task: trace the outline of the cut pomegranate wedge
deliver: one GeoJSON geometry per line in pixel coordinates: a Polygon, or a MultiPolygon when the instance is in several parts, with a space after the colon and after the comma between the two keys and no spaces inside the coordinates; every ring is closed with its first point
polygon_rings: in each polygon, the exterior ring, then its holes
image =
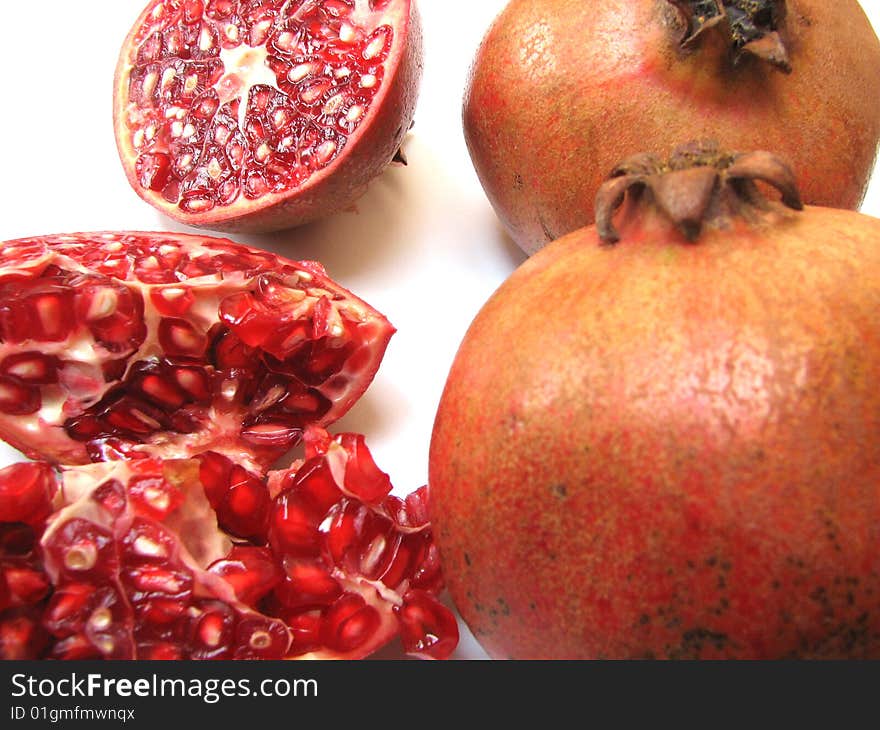
{"type": "MultiPolygon", "coordinates": [[[[361,658],[369,655],[399,634],[406,652],[422,658],[447,658],[458,643],[456,618],[436,597],[443,584],[430,526],[425,520],[424,487],[402,500],[389,494],[390,482],[376,466],[361,437],[309,429],[305,461],[263,477],[247,475],[265,491],[268,508],[262,534],[233,546],[222,524],[242,517],[237,500],[228,498],[239,482],[229,481],[222,456],[209,452],[196,459],[115,461],[61,469],[54,512],[38,530],[42,563],[35,557],[33,529],[22,524],[0,524],[0,658],[222,659],[361,658]],[[377,477],[387,488],[377,489],[377,477]]],[[[47,489],[42,477],[28,479],[38,502],[47,489]]],[[[13,488],[5,482],[17,475],[8,469],[0,471],[0,492],[13,488]]]]}
{"type": "Polygon", "coordinates": [[[243,469],[260,473],[298,443],[307,425],[328,425],[344,414],[372,381],[394,329],[384,316],[328,278],[322,267],[314,262],[294,262],[223,239],[169,233],[113,232],[49,236],[4,242],[0,251],[0,437],[33,458],[66,465],[121,458],[186,457],[209,450],[226,456],[243,469]]]}
{"type": "Polygon", "coordinates": [[[298,225],[347,207],[394,158],[412,121],[421,75],[422,42],[419,18],[412,0],[154,0],[148,4],[123,44],[116,72],[114,96],[114,124],[118,150],[129,181],[139,196],[166,214],[190,225],[226,230],[273,230],[298,225]]]}

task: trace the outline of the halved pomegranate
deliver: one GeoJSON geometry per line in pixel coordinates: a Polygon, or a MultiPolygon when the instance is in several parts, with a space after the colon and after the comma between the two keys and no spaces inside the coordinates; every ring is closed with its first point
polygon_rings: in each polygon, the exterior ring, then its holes
{"type": "Polygon", "coordinates": [[[293,261],[223,239],[170,233],[110,232],[48,236],[4,242],[0,251],[0,437],[30,456],[65,465],[119,458],[184,457],[210,450],[228,457],[244,470],[261,472],[300,441],[304,429],[311,424],[328,425],[343,415],[372,381],[394,329],[387,319],[329,278],[318,263],[293,261]]]}
{"type": "MultiPolygon", "coordinates": [[[[212,452],[195,459],[159,459],[150,457],[61,468],[54,514],[40,528],[40,563],[34,560],[32,529],[13,549],[0,542],[0,658],[218,659],[359,658],[369,655],[400,633],[405,652],[424,658],[446,658],[455,647],[459,636],[453,614],[435,597],[443,585],[430,527],[425,518],[424,487],[402,500],[389,494],[390,482],[376,466],[361,437],[309,429],[305,461],[267,476],[249,475],[267,493],[269,518],[262,534],[234,546],[222,528],[223,521],[242,517],[228,501],[214,514],[212,502],[231,488],[215,465],[225,457],[212,452]]],[[[0,523],[0,536],[31,528],[0,523]]],[[[8,469],[0,472],[0,492],[14,475],[8,469]]],[[[39,496],[46,490],[38,478],[30,480],[39,496]]]]}
{"type": "Polygon", "coordinates": [[[366,185],[392,161],[412,121],[421,75],[422,41],[418,14],[412,0],[152,0],[138,18],[122,47],[115,78],[114,119],[117,146],[128,179],[138,195],[164,213],[187,224],[225,230],[273,230],[297,225],[345,208],[364,191],[366,185]]]}

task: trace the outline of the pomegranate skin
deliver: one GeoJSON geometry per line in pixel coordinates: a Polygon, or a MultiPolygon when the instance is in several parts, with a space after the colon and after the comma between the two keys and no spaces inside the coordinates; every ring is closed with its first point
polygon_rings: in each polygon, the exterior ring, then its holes
{"type": "Polygon", "coordinates": [[[863,198],[880,139],[880,43],[857,1],[788,0],[782,35],[787,44],[792,70],[789,75],[754,57],[744,57],[733,67],[718,29],[707,30],[691,47],[681,48],[686,29],[681,17],[668,0],[610,0],[596,4],[573,0],[512,0],[487,31],[473,64],[464,97],[463,128],[472,161],[491,204],[511,237],[529,254],[568,232],[594,222],[592,201],[599,184],[616,162],[645,148],[668,151],[682,139],[709,137],[718,139],[729,149],[772,148],[795,168],[806,204],[857,209],[863,198]]]}
{"type": "Polygon", "coordinates": [[[547,246],[520,267],[480,310],[459,348],[440,402],[430,449],[430,512],[451,597],[477,639],[493,658],[880,658],[880,393],[876,386],[880,373],[880,221],[848,211],[808,207],[801,213],[769,214],[753,227],[738,219],[726,232],[707,228],[693,245],[651,210],[628,210],[617,246],[600,245],[595,228],[581,229],[547,246]]]}

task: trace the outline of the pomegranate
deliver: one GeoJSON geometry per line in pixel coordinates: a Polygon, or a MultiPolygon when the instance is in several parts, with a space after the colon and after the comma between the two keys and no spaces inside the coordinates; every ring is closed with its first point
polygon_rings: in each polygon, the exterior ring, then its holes
{"type": "Polygon", "coordinates": [[[296,262],[223,239],[171,233],[111,232],[36,237],[5,242],[0,250],[0,436],[27,455],[63,465],[148,456],[179,458],[210,450],[229,457],[245,470],[261,472],[300,441],[309,424],[328,425],[343,415],[368,386],[378,368],[393,329],[386,318],[332,280],[317,262],[296,262]]]}
{"type": "Polygon", "coordinates": [[[512,238],[528,253],[594,220],[593,199],[602,180],[617,162],[646,148],[668,152],[683,139],[716,137],[730,149],[772,148],[795,169],[805,202],[820,206],[856,208],[863,198],[880,138],[880,44],[857,0],[790,0],[613,0],[591,4],[575,0],[511,0],[488,30],[477,53],[465,94],[463,120],[465,136],[476,171],[489,199],[512,238]]]}
{"type": "Polygon", "coordinates": [[[412,0],[150,0],[122,46],[115,77],[114,122],[117,145],[125,172],[136,193],[163,213],[189,225],[224,230],[274,230],[305,223],[349,206],[395,157],[413,118],[421,75],[422,43],[419,16],[412,0]]]}
{"type": "Polygon", "coordinates": [[[430,451],[430,514],[451,596],[483,648],[497,658],[880,658],[880,355],[880,220],[851,211],[802,205],[792,169],[769,152],[727,154],[709,145],[688,145],[666,160],[638,154],[617,167],[596,198],[597,224],[566,235],[527,260],[492,296],[470,326],[452,365],[437,413],[430,451]]]}
{"type": "MultiPolygon", "coordinates": [[[[350,434],[333,435],[313,427],[307,433],[305,459],[284,470],[248,475],[265,493],[268,507],[261,534],[234,544],[218,523],[212,504],[220,494],[234,492],[237,483],[217,464],[226,458],[212,451],[193,459],[142,458],[60,468],[57,475],[36,461],[0,470],[0,492],[17,487],[12,469],[33,473],[25,481],[35,493],[32,501],[42,500],[50,472],[55,512],[36,529],[13,523],[0,524],[0,658],[111,659],[221,659],[360,658],[370,654],[400,633],[404,650],[421,658],[446,658],[456,646],[458,635],[454,615],[435,597],[443,585],[421,488],[403,499],[390,495],[391,483],[375,464],[361,436],[350,434]]],[[[234,498],[226,506],[248,507],[234,498]]]]}

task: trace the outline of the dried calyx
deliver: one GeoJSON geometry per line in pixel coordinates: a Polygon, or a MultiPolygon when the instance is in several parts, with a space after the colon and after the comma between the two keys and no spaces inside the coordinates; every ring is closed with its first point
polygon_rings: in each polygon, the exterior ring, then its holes
{"type": "Polygon", "coordinates": [[[614,214],[628,193],[641,199],[658,210],[674,224],[689,241],[695,240],[706,223],[751,209],[767,208],[771,203],[758,188],[756,181],[765,182],[779,191],[783,205],[798,211],[803,207],[793,171],[783,160],[768,151],[729,153],[719,149],[717,142],[690,142],[679,148],[665,161],[646,153],[635,155],[625,160],[616,167],[598,192],[596,200],[596,225],[601,241],[614,244],[620,237],[612,221],[614,214]]]}
{"type": "Polygon", "coordinates": [[[669,0],[684,16],[689,26],[681,45],[687,46],[693,43],[708,29],[717,27],[728,36],[734,64],[745,55],[752,55],[768,62],[786,73],[792,71],[786,46],[779,33],[785,14],[785,0],[669,0]]]}

